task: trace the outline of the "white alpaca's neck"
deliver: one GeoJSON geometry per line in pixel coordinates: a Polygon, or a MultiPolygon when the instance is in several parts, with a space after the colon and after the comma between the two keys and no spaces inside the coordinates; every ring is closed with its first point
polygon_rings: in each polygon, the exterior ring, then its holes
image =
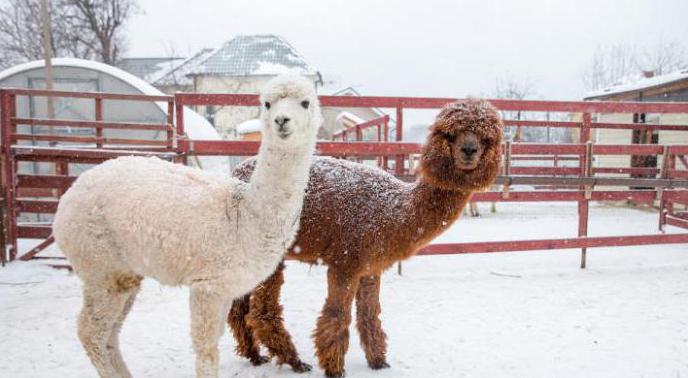
{"type": "MultiPolygon", "coordinates": [[[[277,239],[290,238],[289,233],[295,233],[294,229],[298,226],[306,186],[308,182],[311,159],[316,142],[287,147],[273,145],[264,139],[257,158],[256,167],[253,173],[246,192],[244,205],[256,218],[261,219],[260,224],[263,235],[268,234],[277,239]]],[[[286,241],[291,244],[291,239],[286,241]]]]}

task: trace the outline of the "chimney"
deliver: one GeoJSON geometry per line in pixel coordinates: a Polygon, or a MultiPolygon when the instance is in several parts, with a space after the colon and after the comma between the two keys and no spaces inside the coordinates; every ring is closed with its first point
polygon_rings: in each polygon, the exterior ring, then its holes
{"type": "Polygon", "coordinates": [[[651,78],[655,76],[655,74],[654,70],[643,70],[642,73],[644,78],[651,78]]]}

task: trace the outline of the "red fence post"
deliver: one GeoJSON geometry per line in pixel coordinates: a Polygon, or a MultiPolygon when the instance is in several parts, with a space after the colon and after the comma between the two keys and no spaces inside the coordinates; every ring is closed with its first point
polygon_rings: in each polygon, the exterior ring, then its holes
{"type": "Polygon", "coordinates": [[[175,133],[174,130],[174,109],[175,111],[174,102],[174,98],[168,100],[167,115],[167,119],[166,119],[168,127],[166,136],[168,144],[167,145],[168,149],[172,151],[175,147],[174,138],[175,133]]]}
{"type": "Polygon", "coordinates": [[[185,164],[187,164],[187,157],[189,152],[187,145],[180,142],[185,139],[184,130],[184,105],[182,100],[179,94],[175,94],[174,98],[176,121],[176,144],[177,152],[183,155],[179,160],[185,164]]]}
{"type": "MultiPolygon", "coordinates": [[[[95,100],[95,120],[98,122],[103,121],[103,99],[98,96],[95,100]]],[[[102,140],[103,136],[103,129],[100,127],[96,127],[96,148],[102,148],[103,146],[102,140]]]]}
{"type": "Polygon", "coordinates": [[[8,260],[6,244],[7,242],[6,234],[9,229],[7,222],[8,218],[7,213],[7,209],[9,208],[6,195],[7,191],[8,178],[6,169],[9,162],[7,158],[6,148],[7,134],[5,130],[7,118],[7,113],[9,109],[6,102],[7,94],[5,90],[0,89],[0,114],[2,118],[0,120],[0,133],[2,140],[2,157],[0,161],[2,169],[1,178],[2,191],[5,198],[4,209],[1,209],[2,219],[0,226],[2,233],[2,238],[0,241],[0,263],[3,267],[8,260]]]}
{"type": "MultiPolygon", "coordinates": [[[[2,104],[2,141],[4,161],[5,188],[5,199],[7,219],[7,241],[9,245],[9,255],[8,260],[13,261],[17,255],[16,236],[16,222],[15,201],[14,197],[15,193],[15,183],[16,179],[14,173],[15,162],[11,155],[11,149],[13,129],[12,118],[16,113],[12,102],[16,100],[16,96],[3,91],[2,104]]],[[[7,252],[3,250],[3,255],[7,252]]]]}
{"type": "MultiPolygon", "coordinates": [[[[588,230],[589,207],[589,203],[587,194],[588,192],[585,187],[581,187],[581,190],[586,190],[586,198],[583,200],[578,202],[578,215],[579,219],[578,230],[578,237],[587,236],[588,230]]],[[[591,147],[586,148],[586,152],[584,155],[580,155],[579,165],[581,178],[591,175],[591,171],[587,171],[592,168],[592,150],[591,145],[587,145],[591,147]]],[[[590,140],[591,113],[583,113],[583,121],[581,127],[580,144],[587,144],[590,140]]],[[[581,248],[581,269],[585,269],[587,264],[587,248],[581,248]]]]}
{"type": "MultiPolygon", "coordinates": [[[[386,118],[383,127],[383,138],[384,142],[388,142],[389,140],[389,118],[386,118]]],[[[383,166],[385,171],[388,171],[389,167],[389,160],[388,156],[385,155],[383,158],[383,166]]]]}
{"type": "MultiPolygon", "coordinates": [[[[396,141],[401,143],[403,136],[403,109],[401,105],[397,105],[396,112],[396,118],[397,116],[396,125],[396,141]]],[[[404,174],[404,155],[396,155],[396,166],[395,171],[396,175],[400,176],[404,174]]]]}

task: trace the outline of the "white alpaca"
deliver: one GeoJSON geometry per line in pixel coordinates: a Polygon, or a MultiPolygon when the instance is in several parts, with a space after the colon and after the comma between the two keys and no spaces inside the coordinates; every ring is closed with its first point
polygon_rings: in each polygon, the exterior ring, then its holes
{"type": "Polygon", "coordinates": [[[215,176],[206,172],[152,158],[123,157],[106,162],[82,174],[61,199],[52,228],[57,242],[83,283],[83,305],[78,324],[79,337],[90,359],[101,377],[131,377],[119,351],[118,334],[145,276],[151,277],[165,285],[190,285],[191,331],[196,357],[196,376],[201,377],[218,377],[218,340],[222,333],[226,315],[233,299],[248,292],[273,272],[296,233],[317,132],[321,119],[319,104],[312,83],[299,76],[283,75],[268,83],[261,96],[262,142],[253,179],[247,185],[233,178],[215,176]]]}

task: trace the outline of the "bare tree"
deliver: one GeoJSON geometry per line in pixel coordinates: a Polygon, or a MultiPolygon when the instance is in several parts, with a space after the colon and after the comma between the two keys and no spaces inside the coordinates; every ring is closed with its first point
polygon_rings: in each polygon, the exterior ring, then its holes
{"type": "Polygon", "coordinates": [[[592,90],[620,84],[627,80],[634,78],[640,74],[638,68],[636,48],[634,46],[621,43],[608,46],[598,45],[595,50],[591,62],[582,75],[583,82],[587,90],[592,90]]]}
{"type": "Polygon", "coordinates": [[[136,8],[135,0],[59,0],[63,5],[70,10],[67,16],[67,22],[74,32],[74,37],[82,44],[90,48],[102,62],[109,64],[115,64],[124,48],[125,40],[122,33],[124,24],[136,8]]]}
{"type": "Polygon", "coordinates": [[[531,78],[527,77],[519,79],[512,75],[508,74],[502,77],[497,79],[495,89],[495,97],[502,99],[510,99],[521,100],[533,97],[537,93],[535,83],[531,78]]]}
{"type": "MultiPolygon", "coordinates": [[[[44,55],[43,47],[44,39],[40,32],[42,25],[40,8],[41,4],[40,0],[8,0],[3,7],[0,7],[0,67],[7,67],[24,61],[41,59],[44,55]]],[[[68,30],[65,23],[65,10],[51,2],[49,12],[51,16],[49,21],[52,25],[50,43],[52,56],[64,56],[87,57],[89,53],[75,43],[68,35],[68,30]]]]}
{"type": "MultiPolygon", "coordinates": [[[[86,59],[95,59],[111,64],[115,63],[124,46],[123,25],[136,8],[134,0],[52,0],[49,5],[52,57],[74,57],[86,59]]],[[[41,0],[6,0],[0,8],[0,69],[22,62],[44,58],[43,47],[42,24],[40,14],[41,0]]]]}
{"type": "Polygon", "coordinates": [[[638,58],[638,65],[641,71],[650,71],[655,75],[660,75],[670,73],[688,67],[688,53],[684,47],[677,41],[672,41],[665,43],[661,41],[656,47],[644,51],[638,58]]]}
{"type": "Polygon", "coordinates": [[[677,41],[665,42],[661,41],[652,47],[639,50],[635,46],[622,43],[605,46],[601,45],[597,46],[590,63],[583,72],[582,79],[587,90],[593,90],[621,84],[641,78],[644,72],[650,72],[654,75],[663,75],[684,68],[688,66],[688,51],[677,41]]]}
{"type": "MultiPolygon", "coordinates": [[[[534,81],[528,77],[518,78],[510,74],[506,74],[496,80],[494,98],[505,99],[522,100],[530,98],[536,95],[536,86],[534,81]]],[[[511,127],[507,129],[508,134],[518,141],[520,141],[523,136],[522,129],[520,126],[515,128],[511,127]]],[[[503,116],[507,119],[520,120],[524,119],[524,115],[519,111],[517,112],[504,112],[503,116]]],[[[526,129],[527,134],[532,130],[526,129]]]]}

